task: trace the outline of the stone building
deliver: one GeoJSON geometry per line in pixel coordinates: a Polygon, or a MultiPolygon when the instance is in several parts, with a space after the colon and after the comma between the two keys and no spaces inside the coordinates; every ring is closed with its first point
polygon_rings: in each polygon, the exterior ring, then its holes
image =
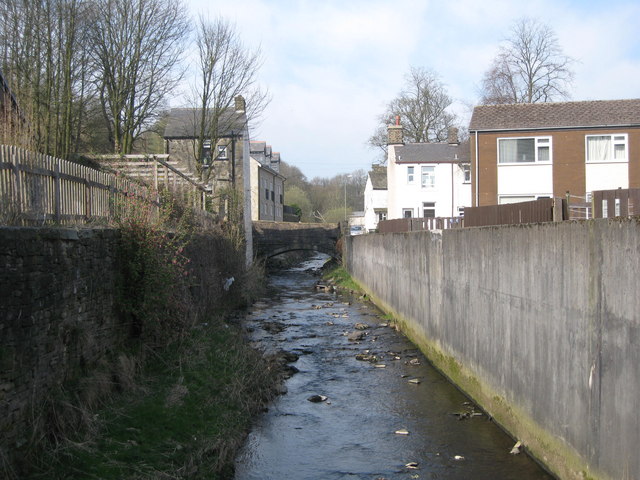
{"type": "MultiPolygon", "coordinates": [[[[214,198],[221,198],[220,195],[230,191],[241,192],[245,189],[243,172],[249,168],[249,139],[245,100],[241,95],[235,98],[234,106],[216,114],[207,112],[204,116],[201,109],[185,108],[175,108],[170,111],[164,134],[165,152],[170,155],[171,160],[177,160],[182,168],[195,175],[211,188],[214,198]],[[204,117],[205,128],[202,127],[204,117]],[[200,131],[205,132],[202,137],[200,131]],[[202,145],[200,149],[200,138],[202,145]]],[[[221,210],[226,207],[221,205],[221,210]]]]}
{"type": "Polygon", "coordinates": [[[285,178],[279,173],[280,167],[280,153],[272,151],[272,147],[261,141],[250,142],[251,172],[252,220],[284,221],[284,186],[285,178]]]}

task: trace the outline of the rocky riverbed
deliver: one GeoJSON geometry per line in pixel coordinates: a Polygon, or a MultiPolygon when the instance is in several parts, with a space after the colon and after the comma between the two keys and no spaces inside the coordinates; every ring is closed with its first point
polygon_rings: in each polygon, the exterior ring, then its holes
{"type": "Polygon", "coordinates": [[[245,323],[251,342],[267,354],[283,351],[288,370],[282,394],[256,423],[236,461],[236,480],[325,479],[542,479],[552,478],[524,453],[512,454],[515,440],[506,435],[485,413],[437,372],[411,343],[407,341],[375,307],[357,295],[338,292],[331,288],[314,288],[319,278],[314,272],[323,263],[322,258],[270,276],[269,296],[254,306],[245,323]]]}

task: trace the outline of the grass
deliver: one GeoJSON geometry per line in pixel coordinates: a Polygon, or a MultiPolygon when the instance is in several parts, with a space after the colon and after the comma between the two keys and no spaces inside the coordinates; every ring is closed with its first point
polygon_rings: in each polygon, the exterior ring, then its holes
{"type": "Polygon", "coordinates": [[[189,478],[224,479],[233,477],[233,460],[250,426],[251,419],[273,397],[280,373],[275,359],[266,359],[246,344],[238,328],[219,321],[194,330],[184,342],[149,360],[137,387],[97,413],[98,431],[91,440],[69,439],[63,451],[44,459],[43,466],[29,478],[66,479],[168,479],[189,478]]]}
{"type": "Polygon", "coordinates": [[[351,277],[347,271],[340,265],[335,265],[323,273],[323,279],[328,282],[334,284],[338,287],[359,292],[361,291],[360,287],[357,284],[351,277]]]}

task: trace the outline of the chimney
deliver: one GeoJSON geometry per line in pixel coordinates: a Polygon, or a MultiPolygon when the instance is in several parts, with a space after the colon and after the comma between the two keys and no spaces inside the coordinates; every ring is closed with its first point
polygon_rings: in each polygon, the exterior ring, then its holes
{"type": "Polygon", "coordinates": [[[235,97],[235,111],[238,112],[245,112],[246,110],[246,103],[244,98],[240,95],[239,95],[235,97]]]}
{"type": "Polygon", "coordinates": [[[403,129],[400,123],[400,116],[395,116],[395,125],[388,125],[388,140],[387,145],[404,145],[403,134],[403,129]]]}
{"type": "Polygon", "coordinates": [[[457,145],[459,144],[458,133],[458,128],[454,127],[449,127],[448,132],[448,143],[452,145],[457,145]]]}

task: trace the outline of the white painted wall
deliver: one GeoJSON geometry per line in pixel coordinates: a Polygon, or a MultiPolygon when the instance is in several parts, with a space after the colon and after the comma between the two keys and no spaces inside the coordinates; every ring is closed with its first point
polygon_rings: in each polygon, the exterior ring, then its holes
{"type": "Polygon", "coordinates": [[[259,194],[260,190],[259,177],[259,173],[260,163],[254,158],[250,156],[250,177],[251,181],[250,185],[251,193],[251,220],[255,221],[259,220],[259,194]]]}
{"type": "Polygon", "coordinates": [[[626,189],[629,188],[628,169],[628,162],[613,162],[612,161],[595,163],[591,162],[586,163],[585,168],[586,183],[585,188],[586,192],[591,192],[595,190],[610,190],[620,188],[626,189]]]}
{"type": "Polygon", "coordinates": [[[374,190],[370,177],[367,177],[367,180],[364,192],[364,226],[367,231],[374,231],[377,227],[378,221],[378,217],[374,209],[388,209],[388,190],[374,190]]]}
{"type": "Polygon", "coordinates": [[[412,217],[423,217],[423,202],[435,202],[435,217],[441,217],[458,216],[458,207],[471,206],[471,182],[464,183],[464,171],[455,163],[437,163],[395,164],[395,154],[388,159],[388,219],[403,218],[403,209],[412,209],[412,217]],[[434,166],[435,184],[433,188],[421,186],[421,166],[434,166]],[[412,183],[408,183],[408,170],[410,166],[414,166],[414,179],[412,183]]]}
{"type": "Polygon", "coordinates": [[[537,164],[518,165],[516,164],[498,165],[498,197],[505,196],[511,197],[518,196],[523,196],[523,201],[532,199],[530,197],[546,196],[553,197],[553,167],[551,163],[537,164]]]}

